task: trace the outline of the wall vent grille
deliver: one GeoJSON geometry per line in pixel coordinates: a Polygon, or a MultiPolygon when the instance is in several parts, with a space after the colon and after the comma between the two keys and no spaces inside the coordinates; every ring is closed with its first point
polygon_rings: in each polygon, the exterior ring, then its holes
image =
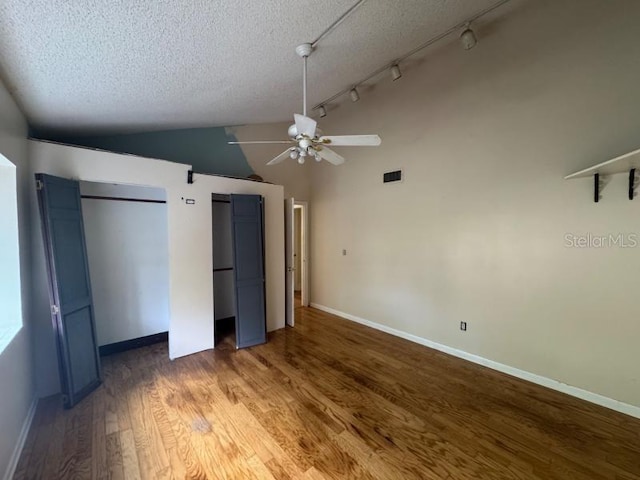
{"type": "Polygon", "coordinates": [[[398,182],[402,181],[402,170],[397,170],[395,171],[387,172],[383,174],[383,183],[398,182]]]}

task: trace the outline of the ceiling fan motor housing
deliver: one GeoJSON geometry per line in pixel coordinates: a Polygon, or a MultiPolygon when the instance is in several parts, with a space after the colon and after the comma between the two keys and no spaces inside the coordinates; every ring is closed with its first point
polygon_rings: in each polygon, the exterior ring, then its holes
{"type": "MultiPolygon", "coordinates": [[[[298,132],[295,124],[293,124],[288,127],[288,136],[292,139],[296,140],[298,136],[298,132]]],[[[316,128],[316,133],[314,138],[317,138],[323,135],[323,131],[320,128],[316,128]]]]}

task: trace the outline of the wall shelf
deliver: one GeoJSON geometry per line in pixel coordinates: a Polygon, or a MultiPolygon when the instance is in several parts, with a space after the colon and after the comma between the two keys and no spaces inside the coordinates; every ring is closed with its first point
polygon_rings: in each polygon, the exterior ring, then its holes
{"type": "Polygon", "coordinates": [[[623,155],[571,174],[564,177],[567,180],[571,179],[589,177],[597,173],[603,176],[611,175],[621,173],[627,173],[633,168],[640,168],[640,149],[638,149],[623,155]]]}
{"type": "Polygon", "coordinates": [[[633,200],[636,181],[636,169],[640,167],[640,148],[633,151],[568,175],[563,178],[566,180],[589,177],[593,176],[594,180],[594,201],[598,202],[600,198],[601,185],[600,180],[601,177],[623,173],[628,173],[629,179],[628,196],[629,200],[633,200]]]}

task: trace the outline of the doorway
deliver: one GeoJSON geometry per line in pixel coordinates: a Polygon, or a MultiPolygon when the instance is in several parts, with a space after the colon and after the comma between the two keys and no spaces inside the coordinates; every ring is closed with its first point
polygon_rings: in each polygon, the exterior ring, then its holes
{"type": "Polygon", "coordinates": [[[301,296],[302,286],[302,269],[301,262],[302,264],[301,249],[301,214],[302,208],[294,205],[294,308],[298,308],[302,306],[301,296]]]}
{"type": "Polygon", "coordinates": [[[286,307],[285,312],[286,325],[294,327],[295,323],[295,314],[296,308],[309,305],[309,283],[308,278],[309,274],[308,253],[308,202],[296,202],[293,198],[285,199],[284,207],[285,227],[285,259],[286,263],[285,276],[286,293],[285,300],[286,307]]]}
{"type": "Polygon", "coordinates": [[[295,270],[294,289],[294,302],[296,307],[304,306],[305,307],[309,306],[309,274],[308,249],[308,203],[303,201],[296,201],[294,204],[294,266],[295,270]]]}

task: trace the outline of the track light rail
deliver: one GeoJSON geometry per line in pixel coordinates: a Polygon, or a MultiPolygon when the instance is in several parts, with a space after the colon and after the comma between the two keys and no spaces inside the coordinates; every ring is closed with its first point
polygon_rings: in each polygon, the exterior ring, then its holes
{"type": "MultiPolygon", "coordinates": [[[[416,47],[405,54],[398,57],[367,75],[362,79],[355,83],[350,85],[334,95],[316,104],[311,110],[316,110],[323,107],[340,97],[349,93],[355,88],[383,72],[392,68],[401,62],[412,56],[431,45],[466,26],[509,2],[511,0],[501,0],[496,3],[477,13],[471,17],[451,27],[445,31],[431,38],[422,44],[416,47]]],[[[351,8],[359,6],[361,2],[351,8]]],[[[318,39],[313,45],[319,41],[318,39]]]]}

